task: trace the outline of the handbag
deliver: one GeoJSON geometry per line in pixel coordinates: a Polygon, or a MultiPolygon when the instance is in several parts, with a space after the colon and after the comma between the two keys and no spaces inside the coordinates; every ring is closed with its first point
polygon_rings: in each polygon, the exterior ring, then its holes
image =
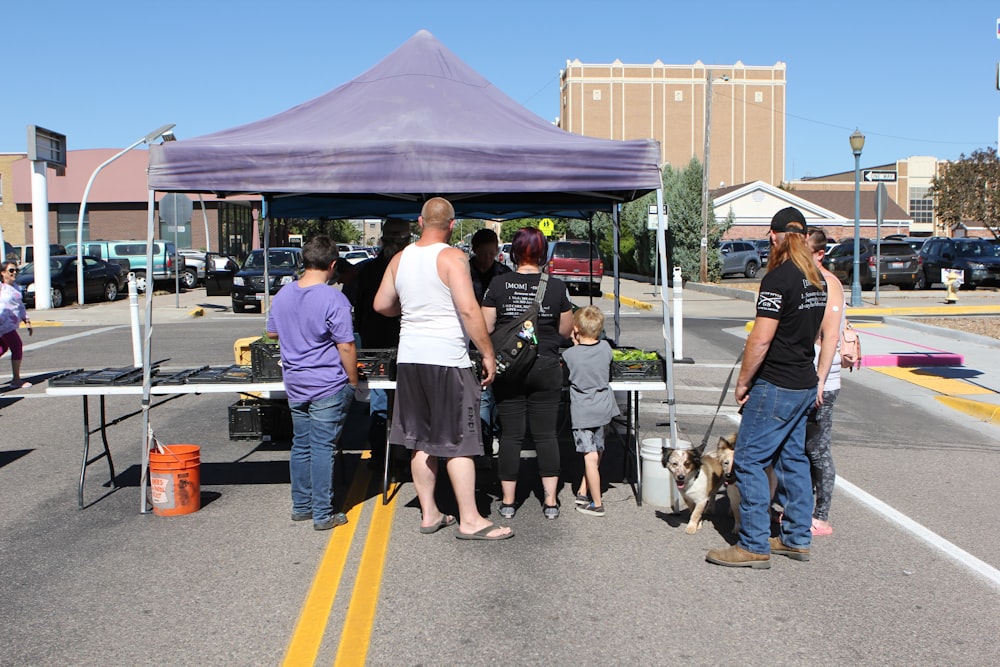
{"type": "Polygon", "coordinates": [[[855,368],[860,368],[861,360],[861,349],[859,337],[857,332],[849,321],[845,321],[845,326],[841,333],[840,344],[841,367],[850,369],[852,373],[855,368]]]}
{"type": "Polygon", "coordinates": [[[494,382],[510,383],[519,381],[525,377],[532,366],[538,354],[538,319],[549,276],[543,272],[540,277],[539,283],[534,300],[520,316],[496,328],[490,336],[494,349],[496,360],[496,374],[494,382]]]}

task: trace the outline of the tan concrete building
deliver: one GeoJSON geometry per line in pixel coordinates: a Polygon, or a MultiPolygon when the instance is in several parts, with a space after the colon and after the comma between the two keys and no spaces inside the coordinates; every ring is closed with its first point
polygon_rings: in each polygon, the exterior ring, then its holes
{"type": "Polygon", "coordinates": [[[18,214],[14,198],[14,186],[13,167],[14,163],[27,157],[26,153],[0,153],[0,225],[2,229],[4,241],[13,245],[23,245],[25,241],[25,227],[23,223],[23,215],[18,214]]]}
{"type": "Polygon", "coordinates": [[[704,162],[706,118],[710,116],[709,183],[712,189],[759,180],[774,185],[781,183],[784,177],[785,149],[786,65],[781,61],[772,66],[748,66],[740,62],[730,65],[705,65],[699,61],[691,65],[666,65],[658,60],[651,64],[626,65],[617,60],[610,64],[585,64],[573,59],[561,73],[559,126],[566,130],[582,135],[619,140],[653,138],[661,142],[662,162],[682,169],[693,156],[704,162]]]}

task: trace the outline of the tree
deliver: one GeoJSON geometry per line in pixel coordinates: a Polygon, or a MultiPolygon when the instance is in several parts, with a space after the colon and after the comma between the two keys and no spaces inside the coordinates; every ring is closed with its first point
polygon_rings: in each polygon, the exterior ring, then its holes
{"type": "Polygon", "coordinates": [[[485,223],[481,220],[464,218],[456,220],[449,242],[453,245],[457,245],[461,243],[471,243],[471,236],[477,231],[485,227],[485,223]]]}
{"type": "Polygon", "coordinates": [[[935,215],[945,224],[954,229],[964,221],[980,222],[992,232],[995,237],[1000,237],[1000,162],[996,149],[988,147],[973,152],[968,158],[963,153],[958,160],[947,165],[941,174],[932,180],[930,192],[934,198],[935,215]]]}
{"type": "Polygon", "coordinates": [[[345,219],[332,219],[321,218],[317,219],[300,219],[289,225],[289,231],[302,234],[305,241],[319,234],[328,235],[333,241],[337,242],[354,244],[360,242],[361,232],[353,223],[345,219]]]}
{"type": "MultiPolygon", "coordinates": [[[[665,202],[669,207],[669,224],[673,240],[673,264],[681,266],[683,276],[690,280],[700,276],[700,261],[702,229],[701,196],[703,169],[699,160],[692,158],[686,168],[674,171],[669,165],[665,168],[663,177],[665,202]]],[[[708,204],[708,228],[707,251],[708,279],[714,283],[721,279],[721,260],[716,249],[723,234],[732,222],[731,217],[721,224],[715,217],[711,199],[708,204]]]]}
{"type": "MultiPolygon", "coordinates": [[[[500,242],[511,242],[514,236],[518,230],[525,227],[538,228],[541,218],[521,218],[504,221],[501,227],[500,236],[500,242]]],[[[563,238],[567,236],[568,224],[568,220],[557,217],[549,217],[553,222],[553,231],[549,238],[551,240],[563,238]]]]}

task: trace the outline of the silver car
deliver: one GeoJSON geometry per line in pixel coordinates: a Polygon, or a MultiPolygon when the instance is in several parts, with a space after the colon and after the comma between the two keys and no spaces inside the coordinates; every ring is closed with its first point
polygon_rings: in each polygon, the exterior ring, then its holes
{"type": "Polygon", "coordinates": [[[719,251],[722,264],[722,275],[741,273],[748,278],[754,278],[762,263],[760,255],[752,242],[746,241],[733,240],[731,241],[723,241],[720,245],[719,251]]]}

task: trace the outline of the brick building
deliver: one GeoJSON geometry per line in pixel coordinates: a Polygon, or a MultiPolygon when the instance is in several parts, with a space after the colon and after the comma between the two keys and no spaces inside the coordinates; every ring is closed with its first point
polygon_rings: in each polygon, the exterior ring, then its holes
{"type": "MultiPolygon", "coordinates": [[[[83,227],[83,239],[146,239],[148,196],[146,177],[148,158],[145,150],[134,150],[123,155],[100,171],[88,195],[83,227]]],[[[205,248],[243,258],[253,246],[254,218],[259,217],[260,197],[234,197],[223,200],[207,194],[202,196],[204,203],[204,215],[197,195],[190,195],[194,209],[191,223],[178,229],[178,247],[205,248]]],[[[59,177],[51,168],[47,173],[49,242],[65,244],[75,243],[83,193],[92,174],[98,166],[117,153],[120,149],[88,149],[67,152],[65,175],[59,177]]],[[[33,243],[31,166],[26,154],[0,154],[0,192],[3,198],[0,214],[4,240],[15,245],[33,243]]],[[[155,238],[174,240],[174,231],[158,220],[155,226],[155,238]]],[[[277,224],[271,235],[276,241],[282,230],[277,224]]],[[[158,202],[165,193],[157,193],[158,202]]]]}
{"type": "Polygon", "coordinates": [[[559,126],[567,131],[600,138],[624,140],[655,137],[661,144],[661,162],[680,167],[686,166],[693,156],[704,162],[706,116],[711,116],[709,156],[709,185],[716,187],[759,180],[777,186],[784,178],[785,150],[786,65],[780,61],[773,66],[747,66],[740,62],[730,65],[666,65],[658,60],[652,64],[626,65],[617,60],[610,64],[585,64],[573,59],[561,73],[559,126]]]}

